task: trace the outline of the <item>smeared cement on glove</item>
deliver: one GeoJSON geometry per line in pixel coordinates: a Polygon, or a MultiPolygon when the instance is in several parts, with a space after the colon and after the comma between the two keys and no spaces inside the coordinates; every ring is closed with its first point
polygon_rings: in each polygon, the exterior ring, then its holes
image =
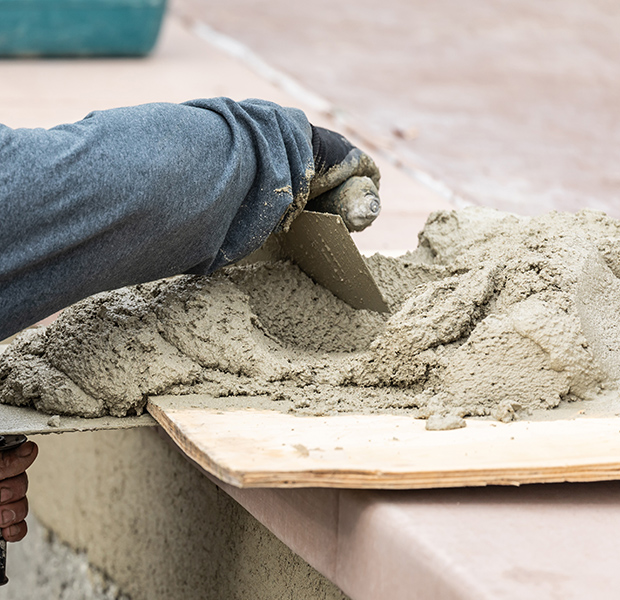
{"type": "Polygon", "coordinates": [[[554,213],[531,219],[480,208],[432,214],[419,237],[419,248],[398,259],[375,255],[367,261],[393,311],[390,317],[351,308],[311,281],[290,262],[229,268],[209,278],[185,276],[94,296],[68,309],[50,327],[24,332],[0,358],[0,401],[33,406],[48,413],[90,416],[140,414],[149,395],[199,393],[258,405],[319,415],[347,412],[393,412],[453,423],[465,416],[489,416],[506,421],[540,408],[552,409],[562,401],[594,399],[604,388],[615,389],[620,381],[620,223],[598,212],[554,213]]]}

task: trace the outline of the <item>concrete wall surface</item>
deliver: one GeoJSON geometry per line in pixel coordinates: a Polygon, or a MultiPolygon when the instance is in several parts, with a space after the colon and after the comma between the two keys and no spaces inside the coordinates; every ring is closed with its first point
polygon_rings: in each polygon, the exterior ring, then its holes
{"type": "Polygon", "coordinates": [[[28,518],[29,535],[20,543],[10,545],[7,571],[10,583],[0,589],[0,600],[132,600],[121,591],[116,583],[89,563],[86,553],[75,550],[59,540],[55,534],[43,526],[31,513],[28,518]]]}
{"type": "Polygon", "coordinates": [[[225,493],[187,462],[177,450],[155,430],[149,429],[79,433],[36,437],[41,453],[30,471],[30,499],[33,512],[43,524],[74,549],[86,551],[90,563],[109,577],[134,600],[182,599],[187,600],[284,599],[341,600],[347,598],[342,592],[295,554],[225,493]]]}

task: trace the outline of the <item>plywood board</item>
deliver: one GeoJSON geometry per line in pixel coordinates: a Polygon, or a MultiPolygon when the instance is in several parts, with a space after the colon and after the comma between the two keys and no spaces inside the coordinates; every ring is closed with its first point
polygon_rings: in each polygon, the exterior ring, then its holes
{"type": "Polygon", "coordinates": [[[148,410],[188,456],[219,479],[239,487],[325,487],[403,489],[451,487],[574,481],[592,481],[620,479],[620,419],[614,417],[532,422],[524,421],[505,424],[491,421],[469,420],[466,428],[448,431],[426,431],[424,421],[401,416],[379,415],[353,415],[326,417],[303,417],[276,411],[209,408],[209,398],[205,396],[163,397],[150,398],[148,410]]]}

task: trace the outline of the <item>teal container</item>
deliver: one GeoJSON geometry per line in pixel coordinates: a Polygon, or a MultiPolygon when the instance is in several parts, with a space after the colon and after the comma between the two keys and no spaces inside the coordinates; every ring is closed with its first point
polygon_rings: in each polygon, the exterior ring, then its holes
{"type": "Polygon", "coordinates": [[[0,0],[0,56],[136,56],[148,54],[156,42],[165,8],[166,0],[0,0]]]}

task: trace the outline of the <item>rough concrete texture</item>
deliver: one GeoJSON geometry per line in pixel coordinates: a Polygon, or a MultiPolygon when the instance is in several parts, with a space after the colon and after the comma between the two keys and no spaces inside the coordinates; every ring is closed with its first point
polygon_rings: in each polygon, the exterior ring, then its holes
{"type": "Polygon", "coordinates": [[[172,7],[246,44],[261,57],[324,96],[353,121],[355,130],[365,131],[409,165],[428,171],[468,200],[504,210],[536,214],[552,210],[602,209],[619,218],[617,150],[620,144],[620,123],[617,109],[620,92],[620,11],[615,0],[522,0],[518,2],[479,0],[465,3],[454,0],[363,0],[335,3],[328,0],[315,0],[310,11],[307,4],[276,0],[266,3],[249,0],[174,0],[172,7]]]}
{"type": "Polygon", "coordinates": [[[286,261],[228,268],[211,278],[183,277],[99,295],[76,304],[46,329],[29,330],[0,357],[0,401],[13,404],[31,404],[46,412],[94,416],[108,412],[115,415],[140,413],[148,395],[200,392],[220,398],[258,396],[273,400],[273,409],[318,413],[404,411],[421,418],[433,415],[491,416],[504,421],[535,408],[554,408],[563,400],[587,400],[620,381],[620,243],[620,222],[596,212],[554,213],[531,219],[481,208],[456,212],[441,211],[431,216],[420,235],[419,249],[395,260],[376,255],[367,261],[394,312],[389,316],[350,308],[286,261]]]}
{"type": "Polygon", "coordinates": [[[41,525],[33,515],[28,518],[29,534],[21,543],[10,546],[9,570],[10,582],[0,593],[2,600],[22,600],[26,599],[47,600],[131,600],[128,596],[122,593],[116,584],[89,563],[85,553],[74,550],[66,544],[60,542],[55,534],[41,525]]]}
{"type": "Polygon", "coordinates": [[[149,428],[141,430],[74,433],[35,438],[42,451],[31,471],[30,501],[33,511],[40,521],[71,547],[85,552],[92,566],[109,576],[123,593],[135,600],[167,600],[181,598],[185,600],[282,600],[287,599],[346,600],[342,592],[291,551],[233,500],[186,461],[168,441],[149,428]]]}

